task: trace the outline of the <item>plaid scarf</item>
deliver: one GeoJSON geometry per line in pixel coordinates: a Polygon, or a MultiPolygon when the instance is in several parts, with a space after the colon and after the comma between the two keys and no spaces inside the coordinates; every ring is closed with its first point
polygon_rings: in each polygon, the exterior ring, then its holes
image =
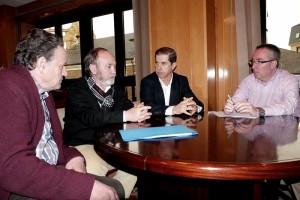
{"type": "Polygon", "coordinates": [[[96,84],[94,79],[93,77],[89,77],[87,80],[87,84],[88,83],[90,89],[94,95],[96,97],[100,107],[100,110],[106,111],[107,110],[111,110],[114,104],[113,96],[114,92],[114,88],[112,85],[111,87],[106,93],[96,84]]]}

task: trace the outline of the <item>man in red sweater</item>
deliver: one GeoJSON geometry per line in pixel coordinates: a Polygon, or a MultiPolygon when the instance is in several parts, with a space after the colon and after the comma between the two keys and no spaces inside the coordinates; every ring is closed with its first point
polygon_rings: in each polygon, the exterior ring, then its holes
{"type": "Polygon", "coordinates": [[[63,47],[63,41],[57,36],[40,29],[34,29],[26,36],[21,40],[17,47],[13,61],[14,65],[9,68],[0,70],[0,145],[1,149],[0,154],[0,199],[39,199],[76,199],[80,200],[87,199],[112,200],[124,198],[124,190],[121,184],[116,180],[104,177],[97,177],[86,173],[85,161],[83,157],[76,149],[65,146],[62,141],[62,130],[52,96],[47,92],[60,88],[63,77],[68,74],[64,66],[66,62],[67,58],[66,52],[63,47]]]}

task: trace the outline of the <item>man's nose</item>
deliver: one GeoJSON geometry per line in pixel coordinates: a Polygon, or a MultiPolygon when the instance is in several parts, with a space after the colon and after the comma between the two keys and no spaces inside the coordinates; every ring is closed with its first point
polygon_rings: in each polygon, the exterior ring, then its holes
{"type": "Polygon", "coordinates": [[[112,73],[116,74],[116,67],[112,67],[111,70],[112,73]]]}
{"type": "Polygon", "coordinates": [[[158,63],[156,65],[157,70],[158,69],[160,69],[162,65],[158,63]]]}
{"type": "Polygon", "coordinates": [[[251,69],[252,69],[256,68],[259,64],[260,63],[256,63],[254,62],[251,67],[251,69]]]}

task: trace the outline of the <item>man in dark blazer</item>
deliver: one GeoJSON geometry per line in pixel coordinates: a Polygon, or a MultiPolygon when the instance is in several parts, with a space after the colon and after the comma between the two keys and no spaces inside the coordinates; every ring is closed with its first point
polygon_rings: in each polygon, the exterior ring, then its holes
{"type": "Polygon", "coordinates": [[[140,93],[141,102],[145,102],[143,103],[152,107],[151,111],[153,115],[174,115],[181,114],[192,115],[195,113],[200,113],[204,111],[204,106],[202,102],[196,97],[189,86],[187,77],[178,74],[174,72],[177,65],[176,61],[177,57],[176,52],[171,48],[167,47],[163,47],[155,51],[155,63],[156,71],[149,75],[143,78],[141,82],[140,93]]]}

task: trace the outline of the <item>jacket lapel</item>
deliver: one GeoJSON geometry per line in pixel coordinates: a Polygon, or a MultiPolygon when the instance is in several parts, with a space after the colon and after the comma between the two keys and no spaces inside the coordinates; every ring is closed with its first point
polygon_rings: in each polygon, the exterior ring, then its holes
{"type": "Polygon", "coordinates": [[[157,101],[158,102],[165,102],[163,91],[163,90],[158,77],[154,71],[155,74],[154,79],[155,79],[154,84],[155,82],[155,90],[157,91],[155,95],[156,95],[157,101]]]}
{"type": "Polygon", "coordinates": [[[173,74],[173,79],[172,83],[171,88],[170,98],[169,105],[177,105],[178,103],[178,99],[180,95],[179,94],[179,89],[180,91],[179,85],[179,81],[177,80],[178,78],[174,72],[173,74]]]}

